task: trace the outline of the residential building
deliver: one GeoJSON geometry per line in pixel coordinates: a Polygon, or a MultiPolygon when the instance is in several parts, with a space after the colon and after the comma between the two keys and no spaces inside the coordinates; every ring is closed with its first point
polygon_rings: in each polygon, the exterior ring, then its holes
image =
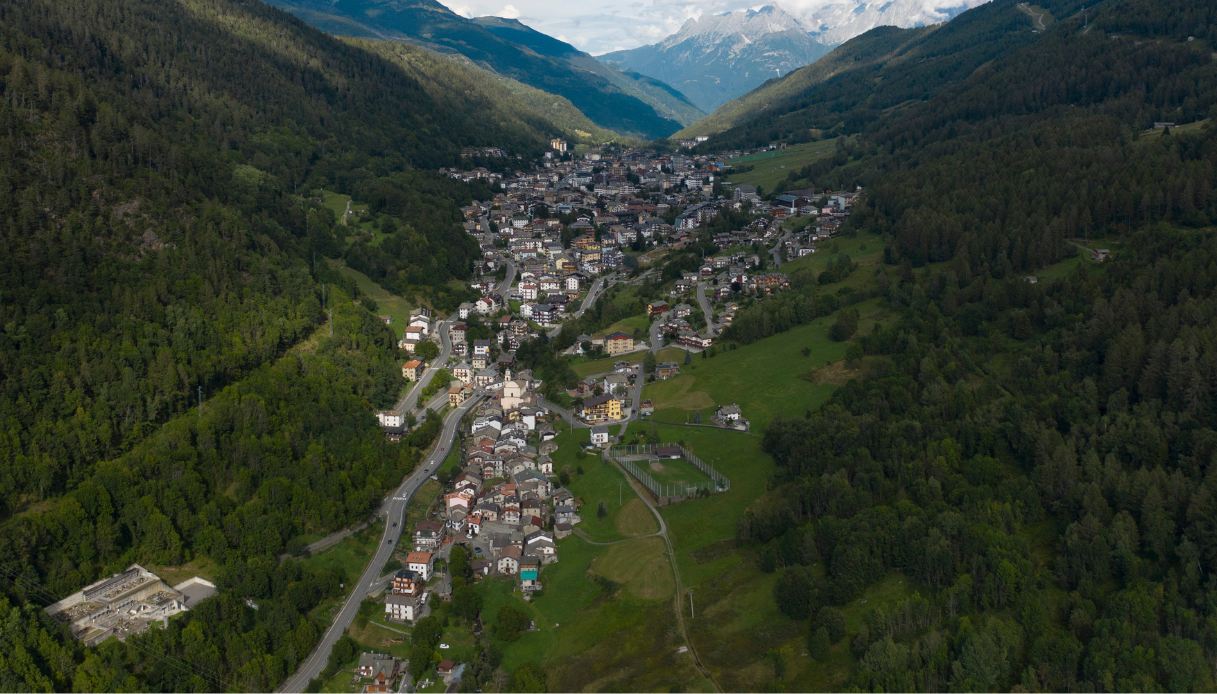
{"type": "Polygon", "coordinates": [[[425,369],[424,363],[418,359],[411,359],[403,364],[402,369],[403,378],[411,382],[418,381],[425,369]]]}
{"type": "Polygon", "coordinates": [[[634,341],[631,336],[623,332],[617,331],[605,337],[605,349],[608,355],[613,356],[633,351],[634,349],[634,341]]]}

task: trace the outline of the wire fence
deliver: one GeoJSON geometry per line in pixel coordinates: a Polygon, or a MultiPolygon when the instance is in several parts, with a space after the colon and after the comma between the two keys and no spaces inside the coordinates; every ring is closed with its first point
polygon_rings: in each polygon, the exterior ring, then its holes
{"type": "Polygon", "coordinates": [[[688,499],[706,496],[727,491],[731,485],[730,479],[686,449],[682,446],[645,444],[616,446],[611,450],[615,461],[649,491],[654,495],[661,505],[675,503],[688,499]],[[685,482],[661,482],[635,461],[629,458],[645,456],[659,460],[672,458],[674,454],[678,458],[688,463],[706,475],[710,481],[697,483],[685,482]]]}

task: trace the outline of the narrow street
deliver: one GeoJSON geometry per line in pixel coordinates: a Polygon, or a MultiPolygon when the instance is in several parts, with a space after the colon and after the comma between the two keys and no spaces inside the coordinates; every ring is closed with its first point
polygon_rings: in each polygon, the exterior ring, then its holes
{"type": "Polygon", "coordinates": [[[285,681],[278,691],[287,692],[303,692],[312,680],[320,675],[328,663],[333,647],[350,626],[368,594],[374,590],[381,578],[381,572],[396,548],[403,531],[405,509],[412,497],[441,464],[454,444],[461,419],[486,397],[480,391],[446,416],[443,430],[433,450],[402,483],[390,498],[385,501],[382,511],[385,518],[385,529],[377,550],[315,649],[294,674],[285,681]]]}

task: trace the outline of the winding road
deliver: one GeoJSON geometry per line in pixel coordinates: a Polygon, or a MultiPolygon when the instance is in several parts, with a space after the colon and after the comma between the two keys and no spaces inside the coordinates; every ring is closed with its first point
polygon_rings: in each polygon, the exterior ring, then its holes
{"type": "Polygon", "coordinates": [[[399,401],[395,407],[394,412],[401,415],[405,415],[417,409],[418,400],[422,392],[439,370],[446,367],[451,353],[451,346],[448,321],[439,321],[434,327],[440,339],[441,348],[438,356],[432,361],[419,379],[399,401]]]}
{"type": "Polygon", "coordinates": [[[314,678],[318,677],[325,668],[334,646],[354,620],[364,599],[380,582],[382,570],[394,551],[403,531],[405,509],[413,495],[439,467],[453,444],[461,419],[486,396],[480,391],[446,416],[443,429],[433,450],[382,505],[381,513],[385,516],[385,529],[377,550],[313,652],[301,665],[295,674],[288,678],[278,690],[282,692],[303,692],[314,678]]]}
{"type": "MultiPolygon", "coordinates": [[[[606,287],[615,280],[616,274],[610,274],[599,277],[595,280],[581,303],[579,308],[570,317],[576,319],[581,317],[597,300],[606,287]]],[[[564,323],[556,326],[547,332],[548,339],[554,339],[560,335],[562,331],[564,323]]]]}

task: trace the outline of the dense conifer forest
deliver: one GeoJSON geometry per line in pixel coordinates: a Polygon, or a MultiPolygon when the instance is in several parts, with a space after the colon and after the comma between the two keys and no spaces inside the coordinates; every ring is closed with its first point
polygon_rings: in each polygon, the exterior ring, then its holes
{"type": "MultiPolygon", "coordinates": [[[[1213,6],[1184,0],[1043,0],[1053,21],[1037,33],[1015,1],[999,0],[948,25],[895,41],[901,60],[865,60],[711,141],[715,148],[847,133],[833,157],[790,175],[822,187],[865,187],[846,232],[885,239],[884,263],[872,294],[825,293],[817,280],[796,277],[791,292],[742,310],[724,341],[749,344],[877,295],[899,318],[863,334],[848,360],[853,377],[822,410],[775,420],[763,438],[780,471],[739,528],[736,551],[777,576],[773,599],[785,615],[806,622],[807,657],[821,659],[847,639],[843,608],[887,575],[902,574],[912,589],[893,606],[869,611],[848,641],[850,688],[916,690],[1212,690],[1217,647],[1217,239],[1217,77],[1213,6]],[[1113,249],[1107,263],[1076,262],[1079,247],[1113,249]]],[[[436,433],[432,425],[389,447],[370,413],[392,399],[399,381],[391,333],[325,258],[340,259],[394,291],[464,277],[476,252],[460,229],[456,205],[487,193],[434,175],[466,146],[500,145],[526,156],[541,151],[549,134],[529,118],[495,121],[409,76],[387,52],[335,41],[253,0],[33,0],[0,4],[0,393],[0,690],[273,690],[320,638],[309,612],[340,593],[341,576],[290,557],[302,541],[365,518],[436,433]],[[46,618],[40,607],[136,560],[168,566],[203,560],[216,565],[221,594],[162,630],[86,651],[46,618]],[[354,195],[382,221],[378,243],[354,237],[318,199],[322,188],[354,195]]],[[[574,378],[549,344],[522,347],[518,359],[557,385],[574,378]]],[[[625,317],[606,300],[564,337],[625,317]]],[[[858,329],[857,313],[845,311],[832,333],[844,338],[858,329]]],[[[843,278],[856,270],[843,258],[829,269],[843,278]]]]}
{"type": "Polygon", "coordinates": [[[428,171],[457,163],[462,146],[497,146],[526,157],[539,152],[554,131],[539,122],[501,124],[474,105],[438,101],[399,65],[371,51],[324,36],[287,15],[252,0],[37,0],[0,4],[0,339],[0,571],[4,577],[0,690],[272,690],[319,638],[306,612],[338,591],[339,577],[279,559],[301,536],[322,534],[368,516],[387,489],[414,465],[432,427],[400,447],[387,447],[371,413],[394,398],[399,382],[393,336],[323,258],[341,258],[391,288],[437,286],[467,275],[477,251],[460,228],[457,206],[485,193],[428,171]],[[217,564],[222,596],[164,631],[86,652],[43,617],[40,607],[135,561],[171,566],[198,559],[217,564]],[[317,194],[323,188],[353,195],[385,222],[378,245],[351,236],[317,194]]]}
{"type": "MultiPolygon", "coordinates": [[[[870,112],[851,104],[881,104],[885,92],[853,92],[837,81],[854,134],[833,157],[789,176],[824,186],[864,184],[865,204],[850,222],[856,233],[889,238],[879,292],[903,318],[866,335],[850,360],[860,373],[819,412],[775,422],[765,434],[765,447],[780,464],[775,489],[738,530],[744,544],[762,543],[757,561],[780,576],[773,597],[786,615],[807,620],[808,653],[822,659],[844,636],[841,608],[893,571],[913,580],[913,593],[887,609],[872,611],[848,648],[854,659],[850,687],[891,690],[1192,690],[1213,688],[1217,641],[1215,512],[1217,360],[1211,326],[1217,277],[1217,201],[1212,193],[1217,156],[1217,71],[1212,58],[1213,7],[1194,3],[1117,0],[1101,3],[1041,2],[1057,19],[1043,34],[991,44],[994,59],[963,79],[937,82],[926,99],[870,112]],[[1107,263],[1072,262],[1081,248],[1118,248],[1107,263]],[[1059,263],[1068,269],[1036,283],[1030,277],[1059,263]],[[1158,120],[1177,124],[1151,131],[1158,120]]],[[[827,295],[796,285],[796,293],[743,311],[727,336],[744,343],[801,324],[855,297],[827,295]]],[[[981,36],[968,29],[987,17],[994,28],[1019,18],[1015,4],[998,2],[938,31],[969,42],[981,36]]],[[[818,101],[788,117],[806,126],[837,106],[818,101]]],[[[734,132],[730,137],[783,136],[763,128],[777,117],[734,132]]]]}

